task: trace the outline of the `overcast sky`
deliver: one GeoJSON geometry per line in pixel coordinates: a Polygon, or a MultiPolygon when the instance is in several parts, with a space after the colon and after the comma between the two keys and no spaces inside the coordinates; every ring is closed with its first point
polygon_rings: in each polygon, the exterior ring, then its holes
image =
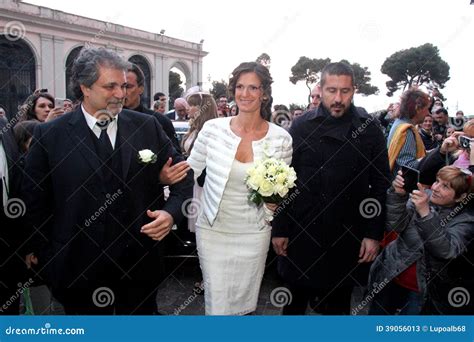
{"type": "Polygon", "coordinates": [[[162,29],[166,29],[166,35],[195,42],[204,39],[203,49],[209,52],[203,63],[204,89],[209,88],[208,77],[212,80],[228,79],[229,74],[240,62],[254,60],[263,52],[269,53],[272,61],[270,70],[274,80],[273,91],[275,104],[306,103],[308,93],[304,83],[293,84],[289,82],[290,69],[302,55],[311,58],[329,58],[334,61],[345,59],[368,67],[372,74],[372,84],[379,87],[381,93],[367,97],[356,95],[355,104],[366,107],[369,111],[386,107],[388,103],[397,99],[399,94],[391,98],[385,97],[387,77],[380,72],[381,66],[387,57],[399,50],[431,43],[439,48],[441,57],[450,65],[450,78],[442,92],[449,99],[445,102],[451,116],[458,109],[464,110],[465,114],[474,114],[474,96],[472,88],[474,69],[471,65],[474,61],[473,42],[474,38],[473,5],[469,5],[470,0],[324,0],[261,1],[257,0],[210,1],[206,0],[154,1],[91,0],[73,1],[43,0],[30,0],[26,2],[157,33],[162,29]]]}

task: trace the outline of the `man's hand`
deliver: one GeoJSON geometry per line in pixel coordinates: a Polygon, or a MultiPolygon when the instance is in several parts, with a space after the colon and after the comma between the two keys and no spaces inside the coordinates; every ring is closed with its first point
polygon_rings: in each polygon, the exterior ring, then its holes
{"type": "Polygon", "coordinates": [[[141,232],[149,236],[154,240],[160,241],[167,235],[168,235],[174,223],[173,217],[167,212],[162,210],[158,210],[154,211],[147,210],[147,215],[155,220],[145,225],[141,228],[141,232]]]}
{"type": "Polygon", "coordinates": [[[38,260],[36,256],[32,253],[31,253],[27,255],[26,254],[25,260],[26,266],[27,264],[27,269],[31,269],[32,265],[36,265],[38,264],[38,260]]]}
{"type": "Polygon", "coordinates": [[[272,237],[272,242],[275,253],[280,256],[287,256],[287,251],[288,243],[289,239],[284,237],[274,237],[273,239],[272,237]]]}
{"type": "Polygon", "coordinates": [[[378,253],[380,247],[380,243],[379,241],[367,238],[364,238],[361,243],[361,246],[359,254],[359,258],[358,263],[372,262],[376,257],[378,253]]]}
{"type": "Polygon", "coordinates": [[[186,177],[187,173],[190,169],[189,165],[186,161],[182,161],[172,166],[171,167],[172,159],[171,156],[160,171],[159,179],[161,184],[172,185],[182,180],[186,177]]]}
{"type": "Polygon", "coordinates": [[[417,184],[419,190],[414,190],[411,195],[411,199],[413,203],[415,206],[416,210],[421,218],[428,216],[430,212],[429,203],[429,197],[427,193],[426,193],[420,183],[417,184]]]}

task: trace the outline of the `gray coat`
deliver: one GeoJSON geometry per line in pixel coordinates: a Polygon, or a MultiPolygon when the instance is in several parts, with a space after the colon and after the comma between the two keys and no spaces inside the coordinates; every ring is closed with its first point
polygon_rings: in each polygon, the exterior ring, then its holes
{"type": "Polygon", "coordinates": [[[388,231],[394,230],[399,233],[399,237],[384,248],[371,267],[369,279],[369,288],[381,287],[387,284],[416,261],[418,287],[423,294],[426,290],[427,281],[434,275],[443,278],[446,274],[447,265],[454,259],[465,252],[468,244],[474,237],[474,217],[470,209],[462,208],[466,205],[461,203],[457,206],[449,208],[430,205],[430,215],[424,218],[419,217],[411,200],[407,202],[408,195],[400,195],[389,190],[387,197],[387,214],[386,227],[388,231]]]}

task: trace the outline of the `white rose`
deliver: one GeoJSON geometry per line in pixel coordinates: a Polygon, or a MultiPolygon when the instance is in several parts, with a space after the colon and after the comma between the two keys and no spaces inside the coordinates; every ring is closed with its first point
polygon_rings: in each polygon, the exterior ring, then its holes
{"type": "Polygon", "coordinates": [[[261,184],[258,191],[263,197],[268,197],[272,195],[273,195],[273,185],[269,182],[264,180],[261,184]]]}
{"type": "Polygon", "coordinates": [[[268,168],[267,173],[271,175],[275,175],[277,172],[277,167],[274,165],[270,165],[268,168]]]}
{"type": "Polygon", "coordinates": [[[276,182],[281,185],[285,184],[285,183],[287,179],[287,174],[283,172],[283,173],[278,174],[276,178],[276,182]]]}
{"type": "Polygon", "coordinates": [[[139,151],[139,157],[140,161],[144,163],[148,163],[152,161],[155,154],[150,150],[149,149],[146,149],[139,151]]]}
{"type": "Polygon", "coordinates": [[[295,182],[297,178],[296,174],[293,168],[290,168],[288,175],[287,183],[290,188],[294,186],[295,186],[295,182]]]}
{"type": "Polygon", "coordinates": [[[247,184],[251,189],[256,190],[259,188],[259,182],[261,181],[262,177],[260,177],[257,175],[253,175],[247,179],[247,184]]]}
{"type": "Polygon", "coordinates": [[[279,196],[283,198],[284,197],[286,196],[288,192],[288,188],[282,185],[278,184],[276,185],[275,186],[275,192],[278,193],[279,196]]]}

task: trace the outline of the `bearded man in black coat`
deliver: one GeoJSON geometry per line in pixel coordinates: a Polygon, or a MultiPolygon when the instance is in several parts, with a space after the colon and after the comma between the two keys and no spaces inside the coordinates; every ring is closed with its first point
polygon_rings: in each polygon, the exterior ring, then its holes
{"type": "Polygon", "coordinates": [[[352,101],[355,90],[353,69],[345,63],[331,63],[322,70],[321,89],[322,104],[295,120],[290,130],[293,140],[293,165],[298,177],[296,190],[290,194],[288,204],[281,204],[273,223],[272,243],[279,258],[279,272],[290,288],[293,300],[283,309],[283,314],[304,315],[308,304],[316,296],[319,300],[318,311],[327,314],[349,314],[351,294],[356,281],[359,266],[374,261],[379,249],[379,240],[383,238],[385,194],[390,184],[389,166],[385,140],[375,118],[369,116],[363,108],[354,107],[352,101]]]}

